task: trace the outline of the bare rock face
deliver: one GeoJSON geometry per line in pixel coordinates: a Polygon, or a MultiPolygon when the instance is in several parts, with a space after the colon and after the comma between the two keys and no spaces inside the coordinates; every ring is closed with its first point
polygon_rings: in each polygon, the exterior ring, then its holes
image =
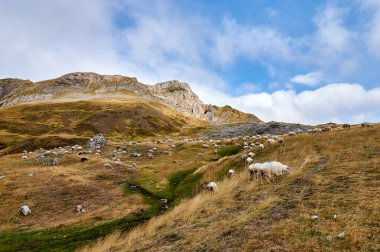
{"type": "Polygon", "coordinates": [[[149,86],[149,90],[155,99],[185,114],[194,116],[198,118],[202,118],[205,112],[204,105],[200,100],[198,96],[191,90],[190,86],[186,83],[174,80],[172,81],[164,82],[151,86],[149,86]]]}

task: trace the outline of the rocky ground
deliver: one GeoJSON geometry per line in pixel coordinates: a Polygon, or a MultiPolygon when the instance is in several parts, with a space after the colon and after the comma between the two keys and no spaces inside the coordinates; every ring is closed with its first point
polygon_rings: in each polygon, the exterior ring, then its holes
{"type": "Polygon", "coordinates": [[[209,133],[206,138],[226,138],[242,136],[251,135],[258,135],[258,134],[262,135],[266,134],[267,135],[274,135],[287,134],[290,132],[297,132],[295,133],[305,132],[312,127],[300,124],[285,123],[279,122],[269,122],[267,123],[243,123],[231,125],[222,125],[216,126],[212,129],[217,133],[209,133]]]}

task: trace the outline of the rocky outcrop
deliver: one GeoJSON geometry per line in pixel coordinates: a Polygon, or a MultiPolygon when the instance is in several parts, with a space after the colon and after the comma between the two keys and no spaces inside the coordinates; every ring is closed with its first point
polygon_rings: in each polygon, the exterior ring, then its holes
{"type": "Polygon", "coordinates": [[[90,138],[86,146],[91,149],[100,148],[102,148],[106,146],[107,144],[107,142],[104,136],[101,133],[94,136],[95,137],[90,138]]]}
{"type": "Polygon", "coordinates": [[[190,86],[186,83],[180,82],[176,80],[161,83],[151,86],[149,86],[149,90],[153,96],[153,98],[185,114],[194,116],[201,119],[204,115],[204,104],[200,100],[198,96],[191,90],[190,86]]]}

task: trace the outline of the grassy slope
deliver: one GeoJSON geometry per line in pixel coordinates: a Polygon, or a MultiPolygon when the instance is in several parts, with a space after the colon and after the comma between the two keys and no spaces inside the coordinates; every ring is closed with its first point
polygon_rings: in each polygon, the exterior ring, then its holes
{"type": "MultiPolygon", "coordinates": [[[[53,249],[58,251],[62,250],[71,251],[77,247],[118,230],[128,230],[155,215],[161,213],[157,200],[161,198],[168,198],[172,205],[179,203],[184,198],[194,195],[197,191],[202,174],[191,175],[195,169],[212,162],[214,155],[213,149],[204,149],[200,143],[177,143],[176,148],[171,147],[171,143],[165,144],[143,144],[128,146],[129,152],[140,151],[145,153],[155,145],[157,150],[153,161],[144,156],[137,158],[130,158],[128,154],[121,158],[127,167],[123,168],[105,170],[102,165],[106,158],[89,156],[90,161],[82,164],[78,161],[82,156],[72,154],[61,157],[61,166],[52,168],[46,167],[40,168],[39,162],[21,159],[21,154],[7,155],[0,159],[0,173],[7,177],[0,180],[0,200],[4,203],[0,209],[0,251],[43,251],[53,249]],[[126,187],[129,183],[141,185],[150,195],[154,195],[155,201],[143,194],[136,193],[130,194],[130,190],[126,187]],[[32,207],[32,216],[22,217],[17,211],[22,204],[27,204],[32,207]],[[85,205],[86,210],[85,214],[79,214],[72,210],[79,202],[85,205]],[[127,169],[133,162],[137,164],[138,170],[137,174],[128,174],[127,169]],[[36,172],[32,178],[25,175],[31,172],[36,172]],[[169,151],[170,155],[163,152],[169,151]]],[[[102,155],[112,151],[113,147],[108,147],[102,155]]],[[[28,154],[31,159],[38,154],[28,154]]]]}
{"type": "Polygon", "coordinates": [[[209,166],[204,177],[209,179],[219,177],[221,173],[226,171],[234,160],[239,167],[244,170],[231,179],[219,181],[219,191],[213,195],[208,193],[202,193],[178,206],[172,211],[151,220],[146,224],[135,229],[127,235],[112,235],[89,249],[103,252],[110,248],[125,251],[250,251],[254,250],[265,251],[334,251],[343,250],[376,251],[380,250],[380,172],[380,125],[370,129],[355,128],[350,130],[338,131],[317,135],[300,135],[286,139],[285,147],[271,146],[258,155],[257,161],[277,160],[290,165],[292,169],[290,174],[271,183],[261,184],[257,181],[249,181],[247,171],[239,164],[240,155],[228,157],[217,165],[209,166]],[[346,234],[345,239],[339,239],[335,236],[342,231],[346,234]],[[309,218],[313,214],[317,214],[320,219],[313,221],[309,218]],[[332,219],[333,214],[337,214],[337,220],[332,219]],[[331,235],[332,240],[326,239],[331,235]]]}
{"type": "Polygon", "coordinates": [[[128,99],[118,99],[49,103],[33,103],[13,106],[0,109],[0,152],[17,153],[24,149],[31,150],[41,147],[49,148],[77,143],[82,145],[90,137],[100,132],[115,141],[136,140],[143,138],[161,139],[164,135],[169,135],[194,133],[193,127],[206,127],[206,122],[185,116],[161,104],[148,101],[137,97],[128,99]]]}

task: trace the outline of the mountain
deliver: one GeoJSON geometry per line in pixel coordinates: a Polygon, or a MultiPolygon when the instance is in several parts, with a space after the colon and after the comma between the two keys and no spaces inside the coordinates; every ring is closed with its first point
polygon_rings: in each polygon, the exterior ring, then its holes
{"type": "Polygon", "coordinates": [[[211,122],[220,124],[242,122],[261,122],[256,116],[239,111],[228,106],[222,108],[212,105],[205,105],[191,89],[187,83],[180,82],[176,80],[160,83],[153,85],[146,85],[140,82],[135,78],[117,75],[101,75],[94,73],[70,73],[54,79],[37,82],[32,82],[28,80],[14,79],[0,79],[0,106],[5,107],[23,103],[41,101],[75,101],[97,99],[120,98],[127,98],[134,95],[139,95],[147,99],[164,104],[169,107],[188,116],[207,120],[211,122]]]}

